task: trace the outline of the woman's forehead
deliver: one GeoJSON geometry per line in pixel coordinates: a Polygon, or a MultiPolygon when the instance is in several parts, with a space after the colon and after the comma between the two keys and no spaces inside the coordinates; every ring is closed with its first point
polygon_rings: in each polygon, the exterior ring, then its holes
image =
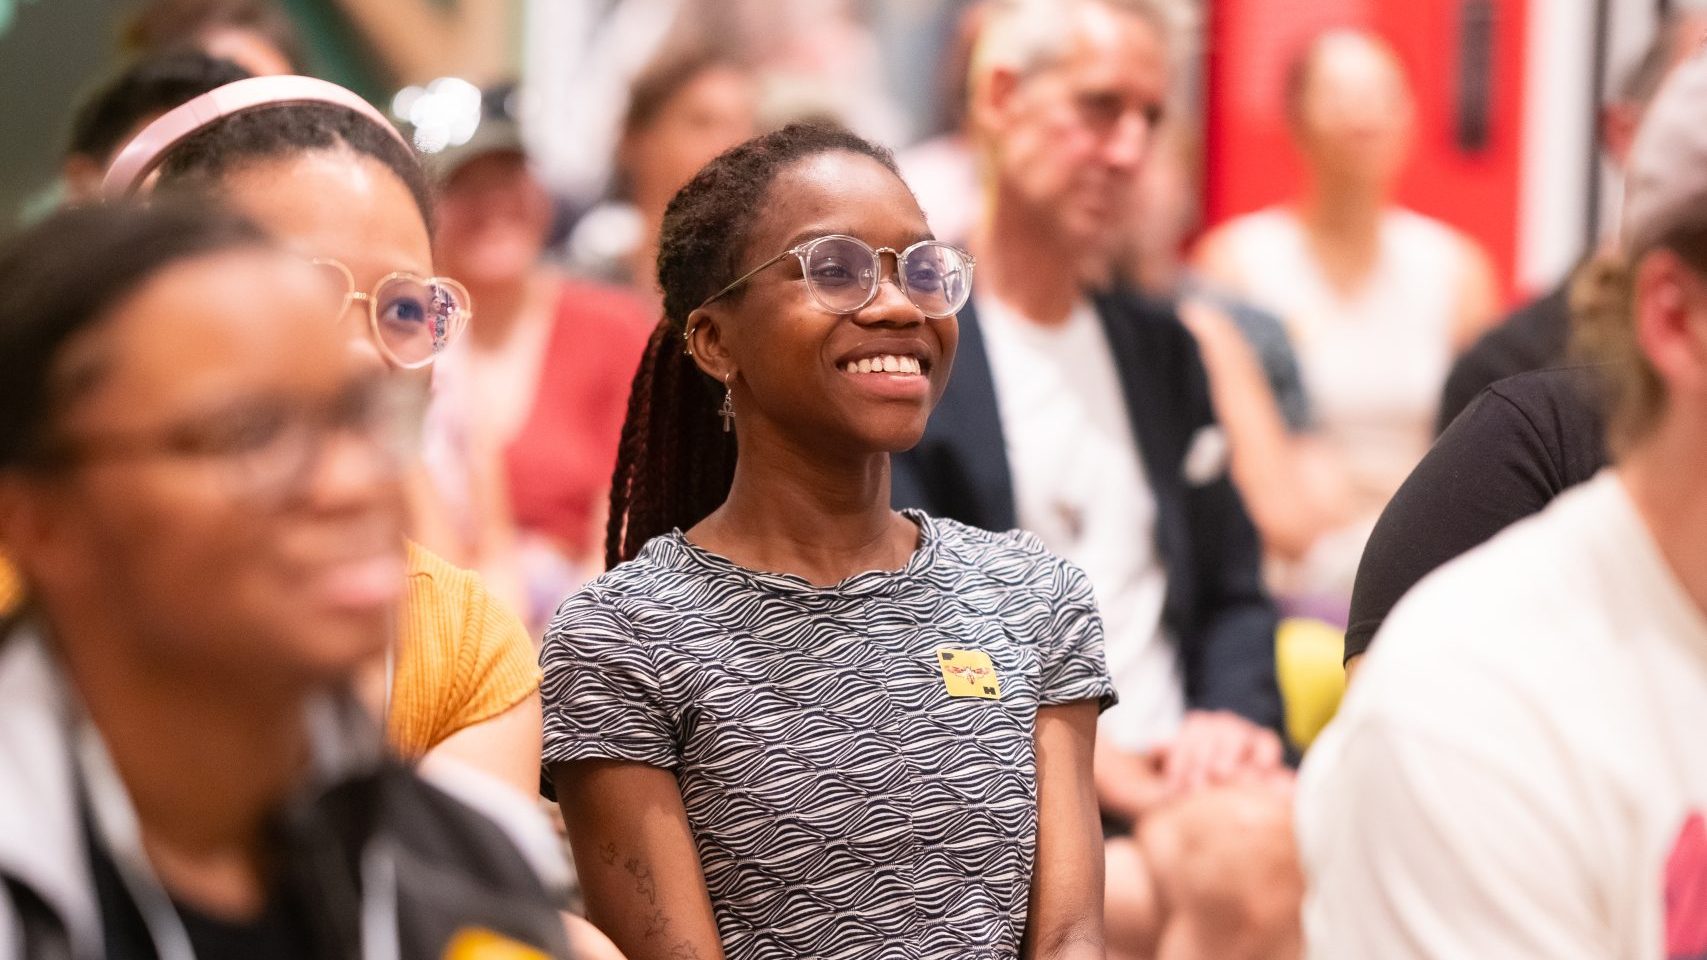
{"type": "Polygon", "coordinates": [[[429,274],[432,267],[431,242],[425,223],[409,189],[379,161],[347,151],[317,151],[244,167],[227,174],[220,187],[226,199],[272,234],[281,245],[305,257],[331,257],[348,265],[359,281],[399,271],[429,274]]]}
{"type": "Polygon", "coordinates": [[[767,194],[760,219],[753,232],[753,241],[781,248],[795,238],[826,233],[844,233],[876,245],[904,245],[929,236],[928,226],[915,198],[899,177],[876,159],[844,151],[833,151],[806,158],[780,171],[767,194]]]}

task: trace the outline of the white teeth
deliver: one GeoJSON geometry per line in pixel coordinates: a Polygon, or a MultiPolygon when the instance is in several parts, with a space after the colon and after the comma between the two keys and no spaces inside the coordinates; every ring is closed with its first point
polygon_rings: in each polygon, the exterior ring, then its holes
{"type": "Polygon", "coordinates": [[[884,355],[880,356],[847,361],[842,369],[848,374],[865,373],[896,373],[922,375],[922,363],[919,358],[910,356],[884,355]]]}

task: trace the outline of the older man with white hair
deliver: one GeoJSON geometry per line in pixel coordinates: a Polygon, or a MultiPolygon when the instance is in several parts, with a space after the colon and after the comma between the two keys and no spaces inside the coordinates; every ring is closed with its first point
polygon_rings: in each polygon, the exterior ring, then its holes
{"type": "Polygon", "coordinates": [[[894,461],[896,501],[990,529],[1025,528],[1088,572],[1107,628],[1107,657],[1121,700],[1098,727],[1098,795],[1109,827],[1107,928],[1110,956],[1262,958],[1296,954],[1299,897],[1274,665],[1275,614],[1261,587],[1258,539],[1227,473],[1226,444],[1213,413],[1195,342],[1168,305],[1090,285],[1112,250],[1171,84],[1167,15],[1153,0],[1010,0],[992,5],[973,58],[969,117],[984,190],[984,216],[972,235],[981,291],[962,313],[955,373],[919,447],[894,461]]]}
{"type": "Polygon", "coordinates": [[[1578,322],[1594,338],[1611,386],[1611,468],[1421,582],[1387,619],[1337,720],[1317,743],[1299,787],[1300,842],[1311,887],[1305,918],[1313,956],[1431,960],[1468,957],[1641,958],[1707,958],[1707,754],[1699,743],[1707,725],[1707,487],[1700,470],[1707,457],[1707,123],[1707,62],[1698,55],[1675,70],[1642,122],[1628,164],[1621,254],[1597,264],[1581,291],[1578,322]]]}

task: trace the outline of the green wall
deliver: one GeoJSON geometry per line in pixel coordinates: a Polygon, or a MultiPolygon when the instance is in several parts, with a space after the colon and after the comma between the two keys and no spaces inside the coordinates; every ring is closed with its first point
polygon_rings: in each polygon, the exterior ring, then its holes
{"type": "Polygon", "coordinates": [[[80,93],[111,67],[115,25],[125,5],[113,0],[0,0],[9,15],[4,32],[0,34],[0,231],[14,224],[25,202],[51,186],[57,174],[58,157],[68,136],[70,113],[80,93]]]}

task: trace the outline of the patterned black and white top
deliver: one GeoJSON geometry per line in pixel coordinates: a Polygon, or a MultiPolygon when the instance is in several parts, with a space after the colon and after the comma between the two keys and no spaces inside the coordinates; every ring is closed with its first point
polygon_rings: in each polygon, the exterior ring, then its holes
{"type": "Polygon", "coordinates": [[[690,543],[678,532],[652,539],[639,554],[565,601],[550,625],[542,652],[546,764],[579,759],[621,759],[672,769],[676,775],[728,958],[1009,958],[1017,956],[1025,925],[1037,823],[1033,738],[1037,707],[1086,700],[1115,701],[1104,660],[1102,628],[1086,576],[1024,533],[995,534],[909,511],[922,530],[920,547],[902,571],[864,573],[824,589],[792,576],[751,572],[690,543]]]}

